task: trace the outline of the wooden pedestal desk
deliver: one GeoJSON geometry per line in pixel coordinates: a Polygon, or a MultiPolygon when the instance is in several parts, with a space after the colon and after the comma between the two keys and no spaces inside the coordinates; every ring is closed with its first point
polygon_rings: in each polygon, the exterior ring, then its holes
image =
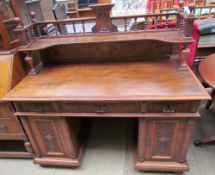
{"type": "Polygon", "coordinates": [[[13,90],[8,93],[4,100],[9,101],[16,109],[15,113],[20,119],[35,151],[36,156],[34,162],[42,165],[65,166],[79,166],[83,152],[83,138],[81,134],[85,136],[86,132],[82,131],[83,123],[87,117],[124,117],[137,118],[139,122],[138,133],[135,155],[135,166],[138,170],[161,171],[185,171],[189,169],[186,159],[186,155],[196,119],[199,117],[198,110],[199,102],[210,98],[193,73],[183,61],[189,54],[188,45],[192,42],[191,31],[194,18],[192,14],[175,13],[179,24],[174,29],[138,30],[135,26],[137,18],[146,18],[145,26],[150,25],[151,19],[169,16],[165,14],[149,15],[143,15],[131,17],[110,17],[110,12],[112,5],[93,5],[92,7],[96,14],[96,18],[82,19],[36,23],[32,24],[31,28],[25,27],[17,29],[23,44],[18,50],[26,55],[25,60],[29,70],[29,75],[22,80],[13,90]],[[45,24],[73,24],[73,33],[63,33],[57,32],[57,36],[44,35],[36,36],[40,31],[30,37],[24,38],[24,32],[35,27],[40,30],[45,24]],[[95,25],[89,33],[84,25],[89,21],[93,21],[95,25]],[[83,33],[76,33],[76,22],[83,25],[83,33]],[[122,32],[122,26],[117,26],[117,20],[131,22],[135,24],[124,24],[122,32]],[[41,61],[35,58],[33,54],[36,50],[40,51],[41,61]],[[179,44],[185,44],[185,49],[179,50],[179,44]],[[132,26],[132,32],[128,27],[132,26]]]}

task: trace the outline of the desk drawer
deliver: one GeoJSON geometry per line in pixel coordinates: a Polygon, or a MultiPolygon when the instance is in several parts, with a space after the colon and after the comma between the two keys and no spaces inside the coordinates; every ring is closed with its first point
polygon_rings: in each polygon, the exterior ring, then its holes
{"type": "Polygon", "coordinates": [[[11,112],[11,109],[8,103],[0,103],[0,118],[9,118],[13,117],[13,112],[11,112]]]}
{"type": "Polygon", "coordinates": [[[40,112],[38,113],[47,112],[56,112],[56,111],[53,104],[49,102],[18,102],[20,103],[15,103],[16,111],[19,112],[40,112]]]}
{"type": "Polygon", "coordinates": [[[3,134],[18,134],[22,133],[22,130],[19,125],[15,119],[0,119],[0,137],[2,133],[3,134]]]}
{"type": "Polygon", "coordinates": [[[133,113],[140,112],[140,108],[138,104],[139,103],[89,103],[91,104],[83,103],[77,103],[63,102],[65,103],[60,103],[60,110],[61,112],[78,113],[133,113]]]}
{"type": "Polygon", "coordinates": [[[178,102],[174,102],[168,101],[166,102],[147,102],[146,105],[143,103],[142,112],[155,113],[180,113],[189,112],[189,108],[190,104],[189,102],[182,102],[184,101],[178,102]]]}

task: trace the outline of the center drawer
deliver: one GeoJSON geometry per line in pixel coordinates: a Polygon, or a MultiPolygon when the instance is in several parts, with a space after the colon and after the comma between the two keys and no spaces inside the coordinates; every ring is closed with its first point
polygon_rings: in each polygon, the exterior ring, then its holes
{"type": "Polygon", "coordinates": [[[59,106],[60,112],[77,113],[133,113],[140,112],[140,105],[137,103],[99,103],[77,103],[65,102],[63,103],[59,103],[59,106]]]}

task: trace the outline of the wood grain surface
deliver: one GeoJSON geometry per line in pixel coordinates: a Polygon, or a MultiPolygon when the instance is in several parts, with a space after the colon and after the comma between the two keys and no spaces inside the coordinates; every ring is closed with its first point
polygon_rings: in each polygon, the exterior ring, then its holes
{"type": "Polygon", "coordinates": [[[179,71],[176,67],[174,63],[168,60],[166,61],[162,60],[162,61],[157,60],[152,62],[137,62],[131,63],[127,62],[123,63],[88,64],[77,64],[61,65],[45,67],[43,71],[38,76],[28,76],[3,99],[16,101],[29,100],[72,100],[76,101],[87,100],[146,100],[200,100],[209,99],[209,96],[202,86],[189,69],[186,71],[179,71]]]}

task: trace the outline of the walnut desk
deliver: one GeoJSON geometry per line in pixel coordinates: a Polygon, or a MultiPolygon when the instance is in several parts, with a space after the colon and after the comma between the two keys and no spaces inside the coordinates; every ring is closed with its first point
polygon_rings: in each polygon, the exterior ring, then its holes
{"type": "Polygon", "coordinates": [[[135,166],[138,170],[163,171],[185,171],[189,169],[186,159],[186,155],[196,119],[199,117],[198,110],[199,102],[210,98],[195,76],[183,61],[189,53],[187,46],[193,41],[191,36],[190,25],[192,26],[194,18],[190,13],[189,17],[182,13],[173,14],[180,21],[175,29],[139,30],[135,26],[135,22],[139,17],[147,19],[144,25],[148,25],[147,18],[161,19],[159,15],[168,18],[166,14],[148,15],[129,17],[121,17],[113,18],[109,16],[112,5],[103,4],[91,6],[96,13],[96,18],[88,19],[74,19],[63,21],[51,21],[44,23],[34,23],[28,27],[18,28],[16,32],[20,33],[20,40],[24,43],[18,50],[26,55],[25,60],[29,70],[29,75],[22,80],[13,90],[8,93],[4,100],[9,101],[15,108],[15,113],[20,119],[35,151],[35,157],[34,162],[42,165],[65,166],[79,166],[83,152],[83,138],[80,134],[87,134],[82,130],[84,120],[88,117],[125,117],[136,118],[139,122],[135,156],[135,166]],[[52,36],[40,31],[25,37],[24,33],[33,32],[35,25],[39,30],[43,29],[39,26],[51,23],[56,26],[63,23],[73,27],[73,33],[62,33],[56,28],[56,33],[52,36]],[[84,24],[88,21],[95,21],[95,26],[87,34],[84,24]],[[76,33],[75,22],[83,24],[83,33],[76,33]],[[116,25],[117,20],[125,21],[124,30],[120,32],[121,28],[116,25]],[[40,60],[33,56],[34,51],[40,51],[40,60]],[[134,22],[131,32],[126,21],[134,22]],[[184,50],[178,50],[180,43],[186,46],[184,50]]]}

